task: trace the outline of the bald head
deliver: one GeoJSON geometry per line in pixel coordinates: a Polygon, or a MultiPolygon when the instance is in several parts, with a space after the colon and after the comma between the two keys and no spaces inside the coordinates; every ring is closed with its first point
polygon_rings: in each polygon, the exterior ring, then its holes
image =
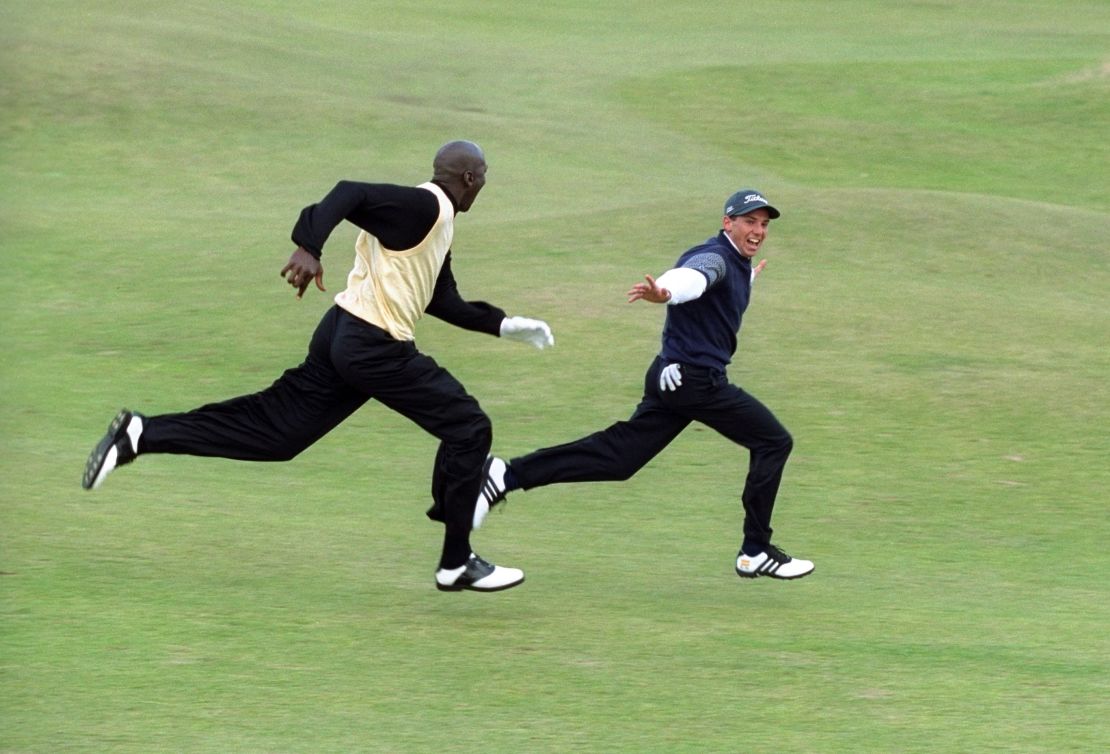
{"type": "Polygon", "coordinates": [[[433,163],[433,180],[442,185],[454,198],[459,212],[467,212],[484,185],[487,167],[483,151],[476,143],[463,140],[447,142],[437,151],[433,163]]]}
{"type": "Polygon", "coordinates": [[[474,171],[481,165],[485,164],[484,154],[478,145],[469,141],[458,140],[446,143],[437,152],[433,161],[434,179],[447,181],[460,176],[467,171],[474,171]]]}

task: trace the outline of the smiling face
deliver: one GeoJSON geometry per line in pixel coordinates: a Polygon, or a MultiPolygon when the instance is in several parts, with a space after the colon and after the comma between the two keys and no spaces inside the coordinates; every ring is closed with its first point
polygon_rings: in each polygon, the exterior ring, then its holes
{"type": "Polygon", "coordinates": [[[732,216],[724,216],[723,221],[723,229],[736,247],[744,257],[749,259],[755,256],[762,244],[766,238],[771,217],[768,210],[760,208],[744,215],[732,216]]]}

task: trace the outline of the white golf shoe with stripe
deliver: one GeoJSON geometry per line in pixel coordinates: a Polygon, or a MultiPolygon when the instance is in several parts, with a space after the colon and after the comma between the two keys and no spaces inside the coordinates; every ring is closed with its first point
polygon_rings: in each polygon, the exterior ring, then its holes
{"type": "Polygon", "coordinates": [[[797,579],[809,575],[815,568],[813,562],[792,557],[773,545],[767,545],[763,551],[755,555],[746,555],[742,551],[737,555],[735,572],[742,578],[754,578],[762,576],[785,580],[797,579]]]}
{"type": "Polygon", "coordinates": [[[94,448],[87,459],[82,479],[82,488],[87,489],[97,489],[110,473],[117,467],[132,462],[138,454],[138,441],[143,429],[143,415],[123,409],[115,417],[109,426],[107,432],[94,448]]]}
{"type": "Polygon", "coordinates": [[[491,455],[484,463],[482,478],[482,483],[476,504],[472,522],[472,529],[476,530],[480,528],[490,510],[505,499],[506,495],[505,482],[505,474],[508,466],[503,459],[491,455]]]}

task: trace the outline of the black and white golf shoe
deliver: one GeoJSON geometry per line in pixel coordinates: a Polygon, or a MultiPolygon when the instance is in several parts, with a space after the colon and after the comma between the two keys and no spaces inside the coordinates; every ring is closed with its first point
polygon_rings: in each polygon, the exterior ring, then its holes
{"type": "Polygon", "coordinates": [[[735,572],[742,578],[754,578],[762,576],[785,580],[797,579],[808,575],[813,572],[815,566],[811,561],[793,558],[775,546],[768,544],[763,551],[756,555],[745,555],[742,551],[737,555],[735,572]]]}
{"type": "Polygon", "coordinates": [[[500,458],[490,456],[486,461],[483,467],[482,482],[473,517],[472,528],[476,530],[480,528],[490,510],[495,506],[505,500],[506,494],[505,476],[507,468],[506,462],[500,458]]]}
{"type": "Polygon", "coordinates": [[[113,419],[106,433],[93,450],[87,460],[82,479],[82,488],[87,489],[94,489],[100,486],[108,475],[117,467],[132,462],[137,455],[137,446],[143,427],[143,415],[123,409],[113,419]]]}
{"type": "Polygon", "coordinates": [[[515,587],[524,581],[523,570],[493,565],[472,552],[466,565],[451,569],[440,568],[435,572],[436,587],[441,591],[456,591],[469,590],[485,592],[493,592],[515,587]]]}

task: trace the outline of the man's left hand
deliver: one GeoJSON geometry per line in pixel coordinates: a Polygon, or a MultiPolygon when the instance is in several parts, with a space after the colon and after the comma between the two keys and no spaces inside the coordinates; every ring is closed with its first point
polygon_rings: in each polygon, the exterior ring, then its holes
{"type": "Polygon", "coordinates": [[[752,267],[750,282],[754,283],[759,274],[763,271],[767,263],[767,259],[763,259],[757,264],[752,267]]]}
{"type": "Polygon", "coordinates": [[[550,328],[546,322],[539,320],[515,316],[503,319],[500,328],[500,335],[505,338],[528,343],[539,349],[554,345],[554,338],[550,328]]]}

